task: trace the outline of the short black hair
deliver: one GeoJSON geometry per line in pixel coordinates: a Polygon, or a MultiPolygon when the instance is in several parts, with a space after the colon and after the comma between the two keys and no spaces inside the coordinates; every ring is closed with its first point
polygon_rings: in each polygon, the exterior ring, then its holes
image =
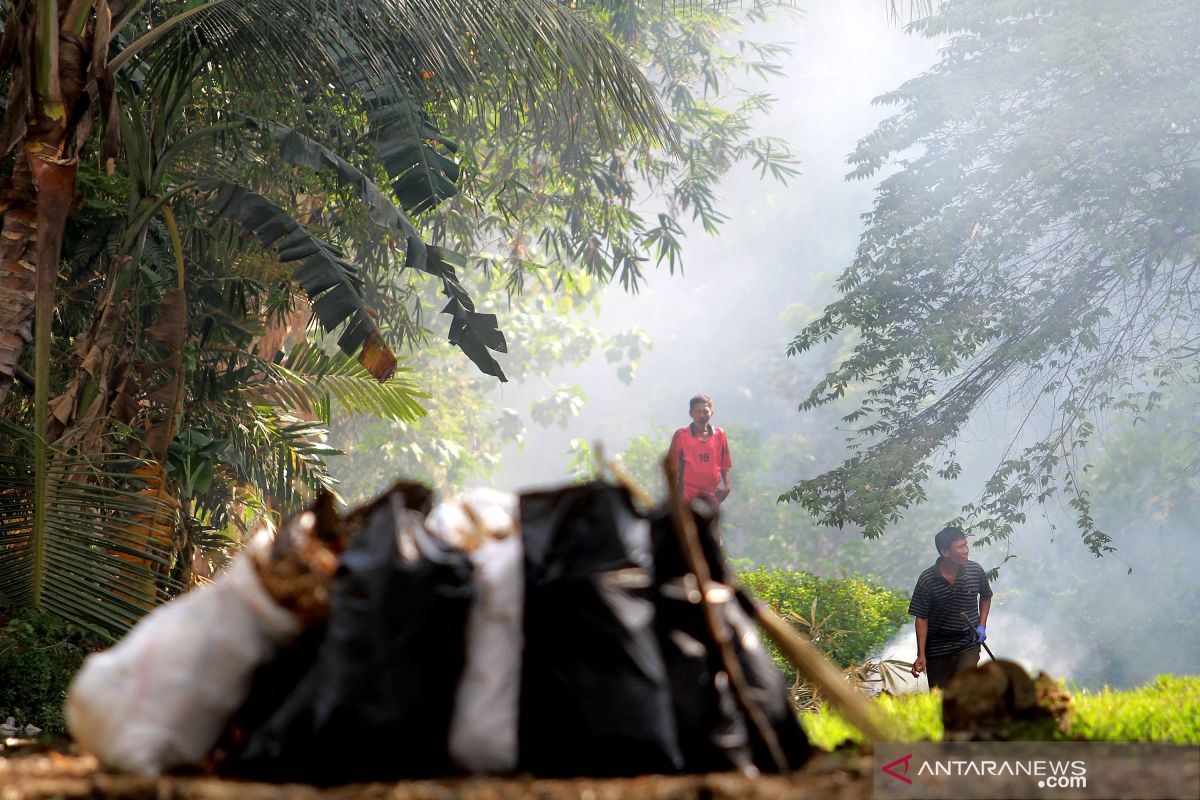
{"type": "Polygon", "coordinates": [[[706,404],[711,406],[712,402],[709,396],[703,394],[699,394],[689,399],[689,414],[696,404],[706,404]]]}
{"type": "Polygon", "coordinates": [[[944,528],[935,535],[935,546],[940,556],[944,550],[949,550],[951,545],[956,541],[960,539],[966,539],[966,535],[962,529],[954,526],[949,526],[944,528]]]}

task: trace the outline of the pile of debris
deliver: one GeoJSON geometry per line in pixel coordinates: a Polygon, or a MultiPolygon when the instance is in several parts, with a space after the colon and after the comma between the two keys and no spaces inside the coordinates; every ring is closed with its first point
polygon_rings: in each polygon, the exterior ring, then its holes
{"type": "Polygon", "coordinates": [[[1033,741],[1054,739],[1068,731],[1072,707],[1070,694],[1047,674],[1041,672],[1035,680],[1017,663],[1003,659],[990,661],[956,675],[944,691],[942,703],[943,726],[946,740],[1012,740],[1033,741]]]}
{"type": "Polygon", "coordinates": [[[518,496],[481,489],[435,507],[429,490],[401,483],[372,503],[341,516],[324,496],[272,538],[261,536],[213,583],[155,610],[115,647],[88,659],[68,694],[68,722],[76,740],[108,766],[149,776],[182,767],[269,780],[325,784],[462,774],[528,773],[539,776],[610,776],[738,771],[745,775],[792,770],[809,758],[809,744],[791,708],[786,685],[757,637],[756,619],[806,673],[826,684],[854,722],[879,735],[862,700],[787,627],[736,587],[718,548],[714,517],[704,509],[674,505],[645,514],[637,510],[626,487],[599,482],[518,496]]]}

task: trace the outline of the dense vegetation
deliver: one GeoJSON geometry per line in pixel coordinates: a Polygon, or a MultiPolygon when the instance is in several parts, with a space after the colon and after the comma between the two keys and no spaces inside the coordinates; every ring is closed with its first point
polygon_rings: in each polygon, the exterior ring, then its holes
{"type": "MultiPolygon", "coordinates": [[[[557,324],[565,309],[589,307],[597,287],[616,279],[633,288],[648,257],[679,268],[677,213],[699,214],[713,230],[722,219],[712,191],[724,170],[741,159],[782,180],[792,173],[786,146],[749,133],[749,120],[769,107],[769,97],[732,90],[728,74],[772,71],[772,46],[726,54],[719,39],[734,26],[734,12],[722,8],[597,3],[578,8],[544,0],[497,4],[415,3],[302,4],[265,0],[254,12],[220,3],[62,5],[55,21],[31,5],[3,18],[10,94],[4,128],[9,171],[0,272],[9,275],[0,321],[0,486],[0,604],[49,609],[66,618],[119,633],[156,602],[210,575],[247,530],[292,512],[318,489],[333,487],[329,423],[358,415],[375,421],[364,442],[401,440],[374,468],[377,475],[411,474],[450,488],[495,462],[497,443],[521,434],[516,420],[474,414],[486,386],[560,363],[602,345],[630,374],[644,341],[635,332],[601,343],[585,326],[557,324]],[[646,222],[631,208],[640,188],[669,197],[668,207],[646,222]],[[500,318],[507,303],[518,350],[503,369],[494,355],[511,349],[500,318]],[[34,262],[43,285],[35,292],[26,266],[34,262]],[[56,57],[34,62],[35,48],[56,57]]],[[[547,423],[579,404],[562,391],[532,414],[547,423]]]]}
{"type": "Polygon", "coordinates": [[[65,622],[55,615],[24,610],[9,618],[0,614],[0,702],[0,722],[11,715],[21,727],[31,724],[41,728],[48,735],[61,734],[65,729],[64,706],[68,684],[88,653],[108,643],[105,638],[65,622]]]}
{"type": "Polygon", "coordinates": [[[740,573],[738,578],[755,597],[767,603],[811,638],[834,663],[841,667],[861,663],[874,654],[907,620],[908,599],[905,595],[882,588],[862,578],[823,579],[806,573],[760,567],[756,570],[740,573]]]}

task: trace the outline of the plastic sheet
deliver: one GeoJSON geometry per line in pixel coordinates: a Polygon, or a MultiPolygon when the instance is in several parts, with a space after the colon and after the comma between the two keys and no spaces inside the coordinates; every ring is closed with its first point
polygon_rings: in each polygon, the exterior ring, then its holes
{"type": "Polygon", "coordinates": [[[466,661],[456,692],[449,734],[449,750],[456,766],[468,772],[509,773],[517,767],[518,743],[518,709],[523,643],[524,579],[523,546],[517,519],[518,501],[514,494],[478,488],[437,506],[427,517],[426,526],[437,537],[468,552],[473,569],[474,598],[466,622],[466,661]]]}
{"type": "MultiPolygon", "coordinates": [[[[342,556],[332,598],[329,624],[311,665],[280,704],[259,724],[242,716],[245,743],[232,757],[229,770],[262,778],[331,784],[357,780],[384,780],[445,774],[454,770],[447,744],[455,692],[464,663],[464,630],[471,599],[471,567],[466,554],[452,550],[424,529],[429,491],[406,484],[351,517],[346,527],[357,528],[342,556]]],[[[260,683],[273,678],[269,671],[260,683]]]]}
{"type": "Polygon", "coordinates": [[[743,769],[752,764],[762,772],[776,772],[782,767],[793,769],[803,764],[809,756],[809,743],[795,716],[785,681],[760,641],[753,622],[737,602],[715,535],[716,519],[708,513],[694,513],[700,544],[714,585],[706,587],[707,602],[715,608],[719,624],[726,626],[747,685],[747,700],[761,708],[788,763],[778,766],[765,741],[741,708],[729,675],[700,603],[700,587],[689,571],[670,516],[663,511],[652,518],[652,537],[655,567],[656,627],[669,675],[673,705],[686,772],[703,772],[743,769]]]}
{"type": "Polygon", "coordinates": [[[636,513],[625,490],[597,483],[522,496],[520,515],[524,538],[526,583],[525,650],[520,709],[520,760],[521,768],[540,775],[629,775],[676,771],[682,768],[668,679],[655,631],[648,522],[636,513]]]}

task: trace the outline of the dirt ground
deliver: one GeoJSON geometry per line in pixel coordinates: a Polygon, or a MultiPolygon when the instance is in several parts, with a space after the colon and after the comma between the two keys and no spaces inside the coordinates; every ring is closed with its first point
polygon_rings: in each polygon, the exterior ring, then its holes
{"type": "Polygon", "coordinates": [[[770,776],[750,779],[734,774],[713,774],[690,776],[648,776],[624,779],[543,780],[526,777],[502,779],[467,778],[391,783],[363,783],[323,789],[306,785],[253,783],[192,776],[172,776],[155,779],[103,772],[93,757],[51,751],[0,756],[0,800],[119,800],[371,800],[634,800],[780,800],[784,798],[819,798],[831,800],[865,800],[871,796],[871,758],[824,753],[815,757],[805,769],[788,777],[770,776]]]}

